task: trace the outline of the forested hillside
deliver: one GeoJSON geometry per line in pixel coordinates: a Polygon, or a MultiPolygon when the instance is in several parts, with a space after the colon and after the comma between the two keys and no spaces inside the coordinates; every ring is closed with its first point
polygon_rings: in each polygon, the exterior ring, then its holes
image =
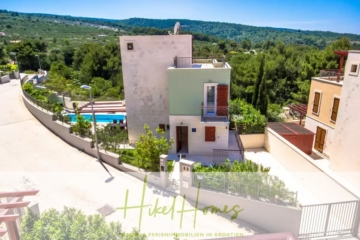
{"type": "Polygon", "coordinates": [[[311,46],[315,46],[321,48],[325,48],[327,42],[335,40],[340,37],[346,37],[353,41],[360,41],[360,35],[352,34],[341,34],[332,32],[318,31],[305,31],[290,29],[285,29],[265,27],[256,27],[239,24],[215,22],[199,21],[183,19],[168,19],[164,20],[156,19],[132,18],[131,19],[121,20],[124,25],[146,27],[151,27],[163,29],[172,29],[176,22],[180,22],[183,28],[182,30],[202,33],[226,39],[234,40],[238,42],[249,38],[254,44],[268,40],[275,41],[280,40],[287,44],[291,43],[296,44],[303,44],[311,46]]]}
{"type": "MultiPolygon", "coordinates": [[[[99,100],[123,99],[123,84],[121,58],[118,35],[166,35],[170,29],[166,29],[164,25],[160,25],[163,29],[144,27],[137,27],[126,25],[132,23],[104,19],[74,18],[70,16],[61,16],[42,14],[28,14],[0,11],[0,32],[4,32],[6,36],[0,36],[0,70],[5,71],[13,67],[6,65],[10,59],[14,62],[15,58],[10,52],[16,53],[21,72],[28,71],[35,71],[40,68],[50,70],[49,79],[46,84],[48,88],[69,95],[76,99],[88,99],[88,92],[79,87],[83,84],[92,85],[93,96],[99,100]]],[[[193,34],[195,38],[193,52],[193,56],[200,57],[220,56],[224,55],[232,68],[231,77],[231,99],[240,98],[256,106],[258,102],[268,102],[269,110],[267,114],[279,112],[280,107],[292,102],[307,103],[311,77],[316,76],[321,69],[333,69],[338,67],[338,58],[332,51],[338,49],[353,49],[358,46],[353,44],[348,38],[335,39],[339,34],[329,33],[328,38],[335,40],[324,46],[315,46],[302,44],[288,43],[280,37],[276,40],[269,40],[258,42],[251,38],[240,41],[231,40],[195,32],[191,32],[185,27],[183,33],[193,34]]],[[[293,34],[307,38],[305,33],[284,29],[285,33],[293,34]]],[[[315,39],[320,37],[325,32],[319,32],[320,36],[310,35],[315,39]]],[[[352,40],[357,39],[358,35],[351,35],[352,40]]],[[[171,24],[166,21],[159,22],[171,24]]]]}

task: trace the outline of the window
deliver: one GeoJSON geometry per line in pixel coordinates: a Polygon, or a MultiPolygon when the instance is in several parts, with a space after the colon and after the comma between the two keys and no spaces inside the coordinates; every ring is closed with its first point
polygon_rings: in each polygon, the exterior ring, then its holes
{"type": "Polygon", "coordinates": [[[351,68],[350,72],[353,73],[357,73],[357,71],[358,65],[353,64],[352,66],[351,64],[351,68]]]}
{"type": "Polygon", "coordinates": [[[359,63],[355,64],[351,64],[350,71],[349,75],[356,76],[358,75],[360,65],[359,67],[359,63]]]}
{"type": "Polygon", "coordinates": [[[127,49],[129,50],[133,50],[133,43],[127,43],[127,49]]]}
{"type": "Polygon", "coordinates": [[[205,141],[208,142],[215,142],[216,136],[216,127],[212,126],[208,126],[210,127],[205,127],[205,141]]]}
{"type": "Polygon", "coordinates": [[[159,128],[163,130],[164,132],[165,130],[165,124],[159,124],[159,128]]]}
{"type": "Polygon", "coordinates": [[[333,106],[331,112],[331,121],[336,122],[338,112],[340,99],[338,98],[334,98],[333,102],[333,106]]]}
{"type": "Polygon", "coordinates": [[[312,112],[315,114],[319,114],[320,106],[321,93],[319,92],[315,92],[314,97],[312,112]]]}
{"type": "Polygon", "coordinates": [[[170,125],[169,124],[167,125],[166,126],[167,131],[170,131],[170,125]]]}

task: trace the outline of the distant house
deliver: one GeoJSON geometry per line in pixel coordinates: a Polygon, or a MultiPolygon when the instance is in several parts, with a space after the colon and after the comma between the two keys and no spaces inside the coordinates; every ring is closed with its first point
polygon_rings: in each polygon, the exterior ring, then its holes
{"type": "Polygon", "coordinates": [[[100,37],[106,37],[108,35],[101,34],[96,36],[100,37]]]}
{"type": "Polygon", "coordinates": [[[20,40],[14,40],[10,41],[10,43],[18,43],[22,41],[20,40]]]}

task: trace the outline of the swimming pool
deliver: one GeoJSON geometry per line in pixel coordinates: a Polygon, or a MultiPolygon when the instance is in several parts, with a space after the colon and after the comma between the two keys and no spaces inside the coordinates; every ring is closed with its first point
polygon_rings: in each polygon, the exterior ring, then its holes
{"type": "MultiPolygon", "coordinates": [[[[95,113],[95,115],[97,123],[113,123],[114,120],[117,120],[117,124],[118,122],[119,124],[120,120],[125,120],[126,116],[122,114],[109,114],[95,113]]],[[[92,121],[92,114],[88,113],[89,114],[81,114],[85,119],[90,121],[91,123],[92,121]]],[[[76,114],[72,113],[71,114],[67,114],[68,117],[69,115],[71,123],[72,122],[76,122],[76,114]]]]}

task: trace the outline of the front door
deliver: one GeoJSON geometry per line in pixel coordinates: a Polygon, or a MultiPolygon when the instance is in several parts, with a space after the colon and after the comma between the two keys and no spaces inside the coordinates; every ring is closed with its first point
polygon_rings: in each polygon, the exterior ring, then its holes
{"type": "Polygon", "coordinates": [[[207,86],[206,89],[206,115],[214,115],[215,113],[216,101],[215,96],[216,86],[212,85],[214,86],[207,86]]]}
{"type": "Polygon", "coordinates": [[[314,148],[320,152],[322,153],[324,149],[325,139],[326,134],[326,130],[321,128],[322,127],[317,127],[316,135],[315,144],[314,148]]]}
{"type": "Polygon", "coordinates": [[[188,127],[186,126],[177,126],[176,129],[176,149],[177,153],[188,153],[188,127]]]}

